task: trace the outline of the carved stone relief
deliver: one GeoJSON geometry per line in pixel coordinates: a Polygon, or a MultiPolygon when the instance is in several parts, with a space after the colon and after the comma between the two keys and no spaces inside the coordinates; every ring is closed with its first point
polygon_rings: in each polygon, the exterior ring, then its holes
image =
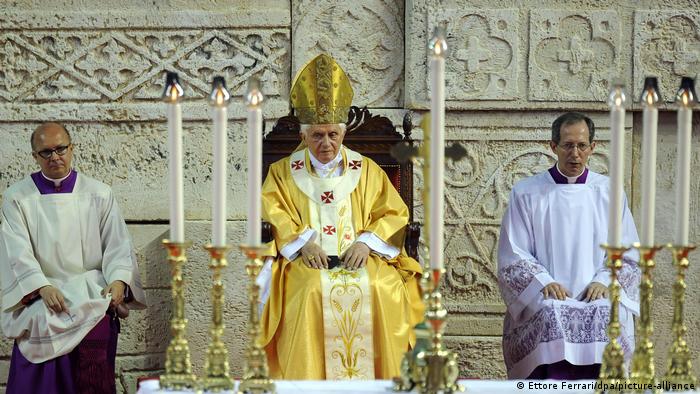
{"type": "Polygon", "coordinates": [[[659,80],[659,87],[664,101],[674,101],[676,92],[680,84],[681,77],[687,76],[697,78],[700,73],[700,12],[689,10],[646,10],[635,12],[634,57],[634,97],[640,96],[645,76],[656,76],[659,80]]]}
{"type": "Polygon", "coordinates": [[[188,98],[196,98],[208,95],[213,75],[224,75],[232,94],[239,95],[244,94],[246,80],[252,76],[261,78],[265,95],[275,98],[289,89],[288,71],[289,67],[289,32],[282,28],[262,30],[253,29],[199,30],[98,30],[85,32],[77,31],[25,31],[0,34],[0,47],[5,48],[0,55],[0,62],[5,65],[0,72],[0,102],[28,102],[65,101],[94,102],[157,100],[161,95],[165,69],[178,72],[188,98]]]}
{"type": "MultiPolygon", "coordinates": [[[[441,24],[446,25],[448,46],[448,61],[446,61],[446,100],[510,100],[520,97],[517,81],[519,56],[518,49],[518,11],[513,9],[498,10],[464,9],[451,8],[429,13],[428,18],[428,32],[431,36],[435,28],[441,24]]],[[[423,76],[424,83],[421,90],[426,92],[426,101],[429,94],[429,81],[423,76]]],[[[427,69],[424,69],[424,76],[428,75],[427,69]]]]}
{"type": "Polygon", "coordinates": [[[582,11],[532,10],[530,20],[529,93],[530,100],[537,101],[605,101],[609,92],[610,78],[620,77],[620,35],[619,16],[616,11],[582,11]]]}
{"type": "Polygon", "coordinates": [[[403,2],[395,0],[364,0],[357,2],[342,2],[327,0],[320,1],[310,0],[294,0],[292,10],[293,63],[292,75],[296,74],[311,58],[320,53],[327,53],[334,57],[348,74],[355,93],[354,104],[358,106],[379,107],[403,107],[404,63],[404,41],[403,2]]]}

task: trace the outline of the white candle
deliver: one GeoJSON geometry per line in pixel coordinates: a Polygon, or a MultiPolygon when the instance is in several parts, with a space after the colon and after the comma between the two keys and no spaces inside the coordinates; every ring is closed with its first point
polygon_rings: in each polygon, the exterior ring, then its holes
{"type": "Polygon", "coordinates": [[[610,94],[609,103],[611,107],[611,143],[609,155],[609,174],[610,184],[609,209],[608,244],[615,247],[621,247],[621,223],[623,211],[623,190],[624,168],[624,130],[625,110],[624,106],[626,98],[622,85],[616,85],[610,94]]]}
{"type": "Polygon", "coordinates": [[[430,71],[431,97],[430,169],[429,242],[431,269],[438,270],[443,268],[444,216],[444,134],[445,112],[445,60],[447,45],[445,37],[443,32],[437,30],[429,45],[430,51],[429,67],[430,71]]]}
{"type": "Polygon", "coordinates": [[[641,242],[643,246],[654,246],[655,210],[656,157],[657,149],[657,136],[658,114],[657,104],[659,99],[657,85],[657,81],[655,77],[650,77],[645,80],[644,92],[640,100],[643,107],[643,128],[642,151],[642,174],[641,197],[642,201],[641,222],[641,242]]]}
{"type": "Polygon", "coordinates": [[[247,96],[246,95],[248,115],[247,119],[248,127],[248,162],[248,224],[247,228],[248,234],[248,244],[254,246],[260,245],[261,241],[261,196],[262,174],[262,109],[261,107],[264,96],[260,90],[258,81],[252,78],[249,82],[247,96]]]}
{"type": "Polygon", "coordinates": [[[213,128],[213,173],[212,196],[212,245],[219,247],[226,245],[226,227],[227,211],[226,196],[227,174],[226,168],[227,158],[227,142],[228,138],[227,127],[227,107],[229,102],[230,96],[225,86],[225,81],[223,77],[217,76],[213,82],[213,89],[210,96],[210,105],[212,106],[213,128]]]}
{"type": "Polygon", "coordinates": [[[168,173],[170,205],[170,241],[177,243],[184,242],[184,225],[183,178],[182,159],[183,155],[182,150],[182,125],[181,108],[179,102],[183,94],[183,90],[178,81],[178,75],[168,71],[166,79],[166,86],[162,97],[167,106],[168,146],[169,150],[168,173]]]}
{"type": "Polygon", "coordinates": [[[692,106],[696,99],[694,92],[694,81],[690,78],[683,78],[680,89],[677,96],[677,102],[679,106],[677,118],[678,125],[677,146],[676,212],[676,227],[674,243],[680,246],[688,246],[689,218],[690,180],[691,144],[692,122],[692,106]]]}

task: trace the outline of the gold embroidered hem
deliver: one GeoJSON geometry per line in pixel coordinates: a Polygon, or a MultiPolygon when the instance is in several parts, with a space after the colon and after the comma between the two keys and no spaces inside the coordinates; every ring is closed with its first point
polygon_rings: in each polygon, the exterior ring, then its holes
{"type": "Polygon", "coordinates": [[[325,343],[325,367],[327,380],[351,380],[356,379],[363,380],[374,379],[374,365],[373,358],[371,300],[368,275],[365,268],[354,271],[350,271],[340,268],[330,270],[321,270],[321,285],[323,300],[323,312],[325,343]]]}

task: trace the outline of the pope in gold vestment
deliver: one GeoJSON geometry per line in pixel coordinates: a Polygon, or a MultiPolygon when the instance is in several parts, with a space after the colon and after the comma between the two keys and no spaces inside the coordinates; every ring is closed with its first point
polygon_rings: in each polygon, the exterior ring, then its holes
{"type": "MultiPolygon", "coordinates": [[[[299,256],[291,262],[280,255],[273,264],[270,296],[263,313],[263,343],[266,347],[272,377],[288,379],[326,379],[324,360],[324,333],[320,270],[307,267],[299,256]]],[[[423,310],[417,282],[422,267],[402,251],[395,259],[387,260],[371,253],[365,267],[370,280],[372,305],[373,349],[364,349],[374,354],[374,375],[365,379],[387,379],[399,375],[402,355],[414,342],[412,327],[423,319],[423,310]]],[[[402,248],[405,228],[408,221],[408,209],[382,169],[370,159],[363,157],[360,182],[350,195],[353,227],[357,233],[371,232],[390,245],[402,248]]],[[[310,207],[306,194],[296,186],[292,178],[290,160],[286,158],[271,166],[262,191],[264,219],[272,224],[275,244],[283,246],[294,240],[309,227],[310,207]]],[[[307,159],[304,168],[312,168],[307,159]]],[[[342,171],[349,171],[347,163],[342,171]]]]}
{"type": "Polygon", "coordinates": [[[388,379],[399,375],[402,356],[414,343],[413,326],[423,319],[423,306],[418,288],[421,266],[405,254],[403,243],[409,216],[408,208],[382,169],[370,159],[342,146],[347,110],[352,94],[321,91],[349,85],[347,77],[329,56],[320,55],[305,67],[296,80],[317,83],[305,92],[295,81],[291,99],[302,124],[319,126],[306,133],[302,130],[303,148],[271,165],[262,190],[263,218],[273,226],[274,261],[271,266],[270,295],[263,310],[261,341],[267,352],[271,377],[279,379],[388,379]],[[353,267],[349,257],[339,268],[312,267],[313,256],[295,245],[310,245],[328,255],[350,255],[358,243],[367,243],[369,252],[362,264],[353,267]],[[302,96],[309,101],[305,104],[300,102],[302,96]]]}

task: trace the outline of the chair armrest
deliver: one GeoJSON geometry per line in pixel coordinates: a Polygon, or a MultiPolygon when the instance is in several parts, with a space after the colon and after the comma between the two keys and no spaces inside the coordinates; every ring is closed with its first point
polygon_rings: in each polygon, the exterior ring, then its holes
{"type": "Polygon", "coordinates": [[[406,235],[405,242],[404,246],[409,257],[413,258],[417,261],[419,261],[418,254],[419,241],[421,229],[420,223],[414,221],[409,223],[406,228],[406,235]]]}

